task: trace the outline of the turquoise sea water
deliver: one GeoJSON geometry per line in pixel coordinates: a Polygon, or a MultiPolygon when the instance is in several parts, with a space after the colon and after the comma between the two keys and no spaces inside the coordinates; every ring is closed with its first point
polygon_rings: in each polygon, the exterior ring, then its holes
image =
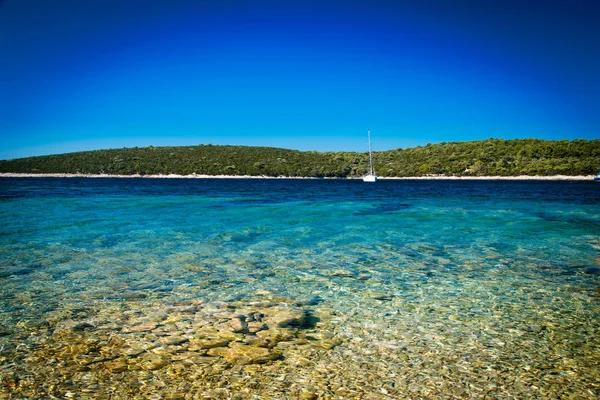
{"type": "MultiPolygon", "coordinates": [[[[0,372],[4,385],[0,393],[16,398],[65,397],[113,398],[154,395],[159,398],[595,398],[600,394],[600,185],[591,182],[547,181],[382,181],[372,185],[358,181],[338,180],[1,178],[0,187],[0,372]],[[140,355],[122,355],[122,341],[136,340],[147,346],[171,336],[193,338],[201,314],[217,322],[221,309],[233,312],[264,301],[267,307],[296,307],[317,322],[294,328],[295,339],[268,346],[282,356],[264,363],[238,363],[200,351],[204,362],[183,362],[192,359],[190,348],[162,346],[150,349],[166,361],[160,368],[134,368],[140,355]],[[127,328],[163,309],[168,309],[152,330],[130,333],[127,328]],[[334,343],[321,349],[312,340],[322,334],[334,343]],[[194,318],[176,308],[194,303],[194,318]],[[72,348],[92,341],[97,345],[78,352],[72,348]],[[123,362],[126,368],[110,368],[114,362],[123,362]]],[[[254,335],[246,332],[242,344],[254,335]]]]}

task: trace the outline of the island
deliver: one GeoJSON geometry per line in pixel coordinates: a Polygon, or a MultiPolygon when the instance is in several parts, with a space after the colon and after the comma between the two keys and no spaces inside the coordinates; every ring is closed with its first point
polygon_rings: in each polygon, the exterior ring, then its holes
{"type": "MultiPolygon", "coordinates": [[[[99,150],[5,160],[0,160],[0,174],[23,176],[30,175],[49,176],[198,177],[256,177],[355,178],[362,177],[368,170],[368,153],[352,152],[328,152],[304,151],[267,147],[200,144],[196,146],[152,147],[99,150]]],[[[375,169],[380,178],[468,178],[473,179],[490,177],[526,179],[530,177],[593,177],[600,167],[600,140],[564,140],[554,141],[535,139],[523,139],[507,140],[491,138],[487,140],[463,142],[447,142],[409,148],[374,152],[375,169]]]]}

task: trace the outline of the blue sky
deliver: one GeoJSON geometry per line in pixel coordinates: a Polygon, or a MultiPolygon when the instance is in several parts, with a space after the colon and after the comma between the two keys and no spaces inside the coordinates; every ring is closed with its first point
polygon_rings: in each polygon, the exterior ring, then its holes
{"type": "Polygon", "coordinates": [[[0,159],[104,148],[158,145],[231,144],[268,146],[321,151],[366,151],[366,130],[371,128],[374,151],[442,142],[496,138],[589,139],[599,138],[600,111],[600,3],[596,1],[460,0],[369,1],[87,0],[0,0],[0,159]]]}

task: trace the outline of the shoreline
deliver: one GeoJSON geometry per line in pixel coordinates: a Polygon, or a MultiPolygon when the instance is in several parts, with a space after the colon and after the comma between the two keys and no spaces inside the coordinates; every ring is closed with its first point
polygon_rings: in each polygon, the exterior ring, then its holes
{"type": "MultiPolygon", "coordinates": [[[[326,177],[322,178],[312,177],[293,177],[281,176],[277,177],[267,176],[225,175],[179,175],[175,174],[161,175],[138,175],[86,174],[46,173],[37,174],[27,173],[0,173],[0,178],[114,178],[133,179],[137,178],[166,179],[338,179],[359,180],[363,177],[352,177],[346,178],[326,177]]],[[[429,176],[407,177],[378,177],[378,180],[541,180],[564,181],[594,181],[594,175],[584,176],[571,176],[561,175],[541,176],[535,175],[531,176],[527,175],[519,176],[429,176]]]]}

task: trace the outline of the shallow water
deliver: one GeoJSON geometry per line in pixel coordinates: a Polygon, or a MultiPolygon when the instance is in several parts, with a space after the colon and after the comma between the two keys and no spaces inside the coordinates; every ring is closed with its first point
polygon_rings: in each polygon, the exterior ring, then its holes
{"type": "Polygon", "coordinates": [[[0,185],[0,395],[10,398],[264,398],[597,398],[600,394],[600,185],[590,182],[502,181],[381,181],[374,185],[350,180],[114,179],[1,178],[0,185]],[[263,324],[262,333],[280,330],[285,337],[254,343],[261,334],[232,327],[237,317],[263,324]],[[207,329],[234,336],[216,350],[193,347],[207,329]],[[268,349],[268,359],[234,358],[237,347],[268,349]],[[280,312],[300,313],[301,324],[275,326],[280,312]]]}

